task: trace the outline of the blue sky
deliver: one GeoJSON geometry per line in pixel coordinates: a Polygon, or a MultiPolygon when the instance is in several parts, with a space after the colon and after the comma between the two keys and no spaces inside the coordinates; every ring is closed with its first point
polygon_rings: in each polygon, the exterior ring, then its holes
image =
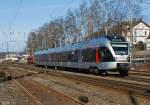
{"type": "MultiPolygon", "coordinates": [[[[26,34],[33,30],[35,30],[39,27],[43,25],[44,23],[48,22],[53,19],[54,19],[59,16],[65,16],[66,13],[68,9],[73,9],[71,10],[77,9],[82,2],[84,0],[23,0],[20,10],[19,10],[17,16],[16,13],[17,9],[19,6],[21,0],[0,0],[0,51],[6,51],[7,41],[9,41],[9,51],[22,51],[25,46],[25,43],[28,35],[26,34]],[[16,34],[10,35],[9,35],[10,32],[14,32],[16,34]],[[10,22],[12,23],[10,29],[10,22]],[[16,15],[16,19],[15,17],[16,15]]],[[[148,24],[150,24],[150,6],[148,5],[143,5],[143,8],[145,8],[141,15],[148,24]]]]}
{"type": "Polygon", "coordinates": [[[27,37],[27,33],[28,33],[33,30],[35,30],[39,27],[43,25],[44,23],[48,22],[53,19],[54,19],[59,16],[65,16],[66,13],[68,9],[74,9],[78,8],[82,1],[83,0],[23,0],[21,7],[18,12],[17,17],[16,14],[17,10],[20,5],[19,6],[21,0],[0,0],[0,51],[6,51],[7,41],[9,41],[9,51],[22,51],[25,46],[25,44],[27,37]],[[11,32],[12,32],[16,33],[12,35],[7,35],[11,32]],[[12,23],[10,29],[10,22],[12,23]]]}

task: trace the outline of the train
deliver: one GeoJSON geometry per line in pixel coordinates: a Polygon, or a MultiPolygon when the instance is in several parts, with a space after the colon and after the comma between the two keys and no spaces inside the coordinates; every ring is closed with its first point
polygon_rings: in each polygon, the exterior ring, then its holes
{"type": "Polygon", "coordinates": [[[50,48],[46,50],[36,51],[34,54],[34,64],[36,65],[57,67],[68,68],[72,68],[79,69],[88,70],[91,72],[97,73],[101,73],[109,71],[114,71],[119,73],[122,75],[128,75],[128,71],[130,67],[131,60],[130,59],[130,46],[129,42],[126,41],[124,37],[113,35],[104,35],[90,40],[84,41],[82,41],[79,43],[74,44],[66,45],[62,47],[50,48]]]}
{"type": "Polygon", "coordinates": [[[27,58],[27,64],[33,64],[34,62],[33,61],[34,57],[30,54],[27,58]]]}

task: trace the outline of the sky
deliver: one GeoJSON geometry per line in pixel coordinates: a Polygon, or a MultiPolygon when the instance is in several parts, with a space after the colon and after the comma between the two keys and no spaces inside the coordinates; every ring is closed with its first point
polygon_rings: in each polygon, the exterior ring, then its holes
{"type": "MultiPolygon", "coordinates": [[[[28,35],[28,33],[39,28],[40,27],[45,23],[58,17],[59,16],[65,16],[68,9],[69,9],[73,10],[78,8],[79,6],[83,1],[84,0],[0,0],[0,52],[3,52],[7,51],[7,44],[9,49],[9,51],[23,51],[23,50],[25,47],[28,35]]],[[[143,5],[144,10],[141,14],[143,18],[146,23],[150,24],[150,4],[148,5],[143,5]]]]}
{"type": "Polygon", "coordinates": [[[28,33],[39,28],[40,27],[45,23],[58,17],[59,16],[65,16],[66,13],[68,9],[72,9],[73,10],[77,8],[78,8],[82,1],[83,0],[0,0],[0,52],[3,51],[7,51],[7,44],[8,42],[9,51],[22,51],[24,48],[25,47],[28,35],[28,33]],[[14,33],[14,34],[12,33],[13,31],[14,33]]]}

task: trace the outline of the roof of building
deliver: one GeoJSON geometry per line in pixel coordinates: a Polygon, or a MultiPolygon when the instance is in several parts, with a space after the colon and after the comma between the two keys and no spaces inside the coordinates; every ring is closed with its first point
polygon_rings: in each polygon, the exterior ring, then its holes
{"type": "Polygon", "coordinates": [[[144,24],[148,27],[150,28],[150,25],[149,25],[143,21],[140,21],[140,22],[134,25],[133,27],[139,24],[139,23],[143,23],[144,24]]]}
{"type": "MultiPolygon", "coordinates": [[[[137,20],[133,20],[132,25],[133,27],[139,24],[139,23],[143,23],[144,24],[148,27],[150,28],[150,25],[145,22],[141,19],[137,20]]],[[[131,22],[129,21],[125,21],[121,23],[124,25],[126,25],[131,26],[131,22]]]]}

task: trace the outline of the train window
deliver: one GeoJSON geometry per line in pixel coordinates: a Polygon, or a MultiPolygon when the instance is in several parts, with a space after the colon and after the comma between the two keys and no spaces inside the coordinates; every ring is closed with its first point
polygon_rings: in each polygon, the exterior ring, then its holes
{"type": "Polygon", "coordinates": [[[55,59],[55,54],[53,54],[55,53],[51,54],[51,61],[54,62],[56,58],[55,59]]]}
{"type": "Polygon", "coordinates": [[[74,62],[78,62],[79,55],[79,51],[77,50],[73,51],[73,52],[71,56],[71,61],[74,62]]]}
{"type": "Polygon", "coordinates": [[[67,62],[68,60],[68,52],[63,52],[62,57],[63,55],[62,60],[63,62],[67,62]]]}
{"type": "Polygon", "coordinates": [[[56,53],[55,56],[55,61],[57,62],[61,62],[61,59],[62,53],[56,53]]]}
{"type": "Polygon", "coordinates": [[[71,61],[72,60],[72,56],[71,52],[69,52],[67,53],[68,59],[66,60],[71,61]]]}
{"type": "Polygon", "coordinates": [[[96,48],[90,48],[86,49],[83,49],[82,52],[82,61],[85,62],[95,62],[96,50],[96,48]]]}
{"type": "Polygon", "coordinates": [[[98,61],[103,62],[109,62],[114,61],[114,59],[110,51],[107,47],[100,47],[99,50],[99,58],[100,60],[98,61]]]}
{"type": "Polygon", "coordinates": [[[44,61],[48,62],[48,54],[43,54],[42,59],[44,61]]]}
{"type": "Polygon", "coordinates": [[[71,61],[71,52],[61,52],[63,53],[59,53],[59,59],[58,57],[59,61],[60,62],[62,62],[60,61],[65,62],[71,61]]]}
{"type": "Polygon", "coordinates": [[[127,55],[128,53],[128,44],[126,43],[118,43],[120,44],[116,43],[112,43],[112,48],[113,48],[116,55],[127,55]]]}

